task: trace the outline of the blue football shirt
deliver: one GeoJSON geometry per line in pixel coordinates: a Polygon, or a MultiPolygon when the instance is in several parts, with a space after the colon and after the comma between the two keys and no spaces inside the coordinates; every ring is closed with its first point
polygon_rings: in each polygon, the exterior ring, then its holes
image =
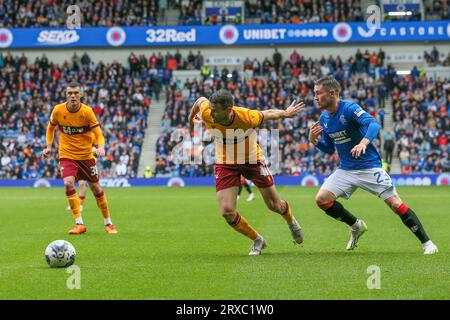
{"type": "Polygon", "coordinates": [[[340,100],[337,111],[331,116],[327,110],[322,112],[320,119],[320,124],[323,128],[322,139],[318,146],[322,151],[329,153],[333,153],[336,147],[340,160],[340,168],[346,170],[355,170],[373,168],[382,168],[381,156],[371,142],[366,149],[366,153],[357,158],[352,157],[350,151],[365,137],[372,141],[381,128],[376,119],[363,110],[360,106],[352,101],[346,100],[340,100]]]}

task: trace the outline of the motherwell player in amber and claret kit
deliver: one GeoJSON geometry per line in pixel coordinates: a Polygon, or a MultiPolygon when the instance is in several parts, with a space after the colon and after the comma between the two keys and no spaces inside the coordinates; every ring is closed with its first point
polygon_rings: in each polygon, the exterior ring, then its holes
{"type": "Polygon", "coordinates": [[[262,250],[266,247],[266,241],[236,209],[236,205],[241,176],[252,181],[259,190],[268,208],[282,216],[287,223],[295,243],[303,243],[303,231],[292,213],[288,202],[280,197],[274,185],[273,177],[265,162],[265,158],[257,141],[256,129],[265,121],[292,118],[306,107],[303,102],[297,103],[293,102],[286,110],[269,110],[259,111],[235,106],[233,94],[223,89],[214,93],[210,98],[200,97],[193,105],[188,119],[192,125],[196,116],[200,116],[205,125],[215,142],[215,172],[216,190],[221,214],[230,226],[253,241],[249,255],[260,255],[262,250]]]}
{"type": "Polygon", "coordinates": [[[76,223],[73,229],[69,230],[68,234],[79,234],[87,232],[81,216],[80,205],[80,200],[76,192],[75,186],[75,182],[79,180],[89,181],[89,185],[96,199],[97,204],[104,218],[105,228],[106,232],[111,233],[117,233],[117,230],[111,221],[110,214],[106,197],[99,182],[99,178],[96,164],[96,160],[93,154],[93,145],[95,140],[98,143],[96,151],[97,156],[104,156],[105,152],[104,145],[105,141],[98,122],[92,108],[80,102],[82,95],[80,83],[73,82],[68,84],[66,89],[67,101],[54,107],[47,130],[46,137],[47,146],[43,151],[43,158],[49,157],[52,151],[53,138],[56,127],[58,126],[60,132],[59,137],[59,165],[65,188],[68,201],[76,223]]]}

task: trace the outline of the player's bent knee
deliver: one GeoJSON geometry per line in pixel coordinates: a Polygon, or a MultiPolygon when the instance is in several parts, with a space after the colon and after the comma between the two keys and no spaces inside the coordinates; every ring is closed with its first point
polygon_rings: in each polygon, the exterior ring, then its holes
{"type": "Polygon", "coordinates": [[[226,211],[223,211],[221,212],[222,216],[227,222],[232,223],[230,222],[234,221],[236,214],[235,210],[230,210],[226,211]]]}
{"type": "Polygon", "coordinates": [[[392,210],[393,211],[398,214],[400,209],[400,213],[404,211],[404,207],[408,207],[401,201],[401,199],[397,197],[393,197],[389,199],[388,199],[385,201],[386,203],[392,210]]]}
{"type": "Polygon", "coordinates": [[[64,182],[64,186],[66,190],[70,190],[75,189],[75,185],[73,181],[69,180],[65,180],[64,182]]]}
{"type": "Polygon", "coordinates": [[[222,206],[221,208],[221,212],[222,216],[226,217],[224,216],[234,215],[236,210],[234,207],[230,206],[222,206]]]}
{"type": "Polygon", "coordinates": [[[281,201],[275,202],[277,201],[270,201],[267,203],[267,207],[272,211],[276,212],[280,212],[281,210],[281,201]]]}
{"type": "Polygon", "coordinates": [[[103,190],[99,183],[95,184],[93,184],[92,183],[91,188],[93,192],[95,197],[98,197],[103,195],[103,190]]]}
{"type": "Polygon", "coordinates": [[[396,214],[400,216],[405,214],[409,209],[409,208],[405,203],[399,202],[400,203],[397,202],[393,203],[392,202],[391,208],[396,214]]]}
{"type": "Polygon", "coordinates": [[[319,194],[318,194],[315,199],[317,206],[323,210],[326,210],[332,206],[334,201],[333,201],[330,199],[328,199],[319,194]]]}

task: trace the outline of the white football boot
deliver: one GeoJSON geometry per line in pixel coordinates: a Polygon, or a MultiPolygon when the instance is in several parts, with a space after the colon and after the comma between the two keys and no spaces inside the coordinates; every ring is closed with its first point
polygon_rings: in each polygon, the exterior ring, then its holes
{"type": "Polygon", "coordinates": [[[265,240],[262,236],[258,235],[258,236],[253,242],[253,244],[249,253],[250,256],[254,256],[261,255],[261,251],[266,248],[267,245],[265,240]]]}
{"type": "Polygon", "coordinates": [[[294,243],[301,244],[304,240],[304,234],[302,229],[298,222],[297,222],[295,218],[293,218],[292,222],[288,224],[290,230],[293,238],[294,243]]]}
{"type": "Polygon", "coordinates": [[[357,219],[357,220],[350,230],[350,239],[347,245],[346,249],[348,250],[352,250],[357,246],[358,240],[368,229],[368,228],[364,221],[360,219],[357,219]]]}
{"type": "Polygon", "coordinates": [[[250,193],[246,200],[247,202],[251,201],[255,199],[255,194],[254,193],[250,193]]]}
{"type": "Polygon", "coordinates": [[[438,249],[436,245],[430,240],[429,240],[422,245],[423,247],[424,254],[434,254],[438,253],[438,249]]]}

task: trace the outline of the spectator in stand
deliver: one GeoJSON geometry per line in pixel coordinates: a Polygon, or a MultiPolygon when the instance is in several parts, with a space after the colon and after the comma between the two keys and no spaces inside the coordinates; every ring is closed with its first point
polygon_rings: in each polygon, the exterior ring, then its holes
{"type": "Polygon", "coordinates": [[[115,176],[117,163],[120,163],[120,158],[126,162],[126,176],[136,176],[141,148],[146,127],[148,110],[155,86],[160,81],[145,69],[148,62],[142,63],[142,58],[135,60],[136,55],[131,55],[129,68],[116,62],[110,64],[94,63],[85,52],[80,59],[77,54],[68,62],[58,65],[52,62],[46,56],[38,57],[33,64],[27,64],[27,56],[14,57],[8,52],[4,58],[1,53],[3,65],[0,69],[0,139],[2,143],[2,159],[0,169],[1,175],[6,178],[57,178],[59,174],[56,161],[51,159],[40,161],[40,153],[45,143],[45,125],[48,120],[48,115],[54,105],[62,100],[61,91],[62,85],[75,79],[82,79],[85,103],[93,106],[93,110],[102,126],[107,143],[106,147],[107,153],[100,163],[102,178],[115,176]],[[133,82],[131,76],[134,72],[137,77],[133,82]]]}
{"type": "Polygon", "coordinates": [[[437,173],[447,171],[449,159],[448,154],[450,150],[447,142],[450,132],[450,120],[448,114],[450,103],[450,85],[448,79],[443,80],[439,79],[435,81],[427,77],[420,72],[419,75],[415,77],[411,75],[406,77],[399,78],[395,86],[392,94],[394,110],[395,133],[400,143],[403,152],[402,157],[402,168],[406,167],[405,171],[413,173],[428,173],[432,172],[437,173]]]}
{"type": "Polygon", "coordinates": [[[280,52],[279,53],[277,48],[275,48],[275,51],[273,55],[273,58],[275,70],[278,70],[281,64],[282,58],[282,56],[280,52]]]}
{"type": "Polygon", "coordinates": [[[389,131],[384,131],[383,138],[384,142],[385,160],[386,163],[391,164],[392,162],[393,154],[395,146],[394,137],[393,133],[389,131]]]}
{"type": "MultiPolygon", "coordinates": [[[[122,1],[115,1],[99,0],[97,1],[83,1],[78,4],[80,6],[81,22],[81,27],[100,27],[123,26],[147,26],[156,25],[159,14],[159,0],[137,1],[124,0],[122,1]]],[[[0,9],[2,13],[0,16],[0,27],[11,28],[63,27],[65,27],[68,16],[66,10],[73,2],[65,0],[48,1],[40,0],[36,0],[31,2],[21,1],[13,1],[0,3],[0,9]]]]}
{"type": "MultiPolygon", "coordinates": [[[[317,109],[313,107],[313,95],[314,80],[324,72],[341,72],[345,69],[348,74],[343,81],[344,93],[344,98],[357,100],[358,96],[367,99],[372,112],[377,113],[377,103],[372,101],[377,83],[363,70],[359,76],[352,76],[352,69],[351,65],[354,58],[343,61],[338,57],[329,56],[316,59],[306,58],[297,53],[300,57],[296,64],[292,63],[290,54],[288,61],[280,61],[278,70],[271,66],[275,63],[267,58],[262,62],[262,71],[269,75],[268,79],[256,77],[253,67],[256,63],[249,58],[244,61],[244,79],[232,69],[232,77],[227,77],[230,72],[227,68],[214,68],[211,76],[204,80],[187,81],[179,86],[175,83],[168,87],[166,114],[162,124],[165,129],[157,144],[157,159],[165,159],[165,169],[159,168],[158,176],[189,176],[195,172],[200,172],[204,175],[212,175],[213,173],[209,156],[204,156],[200,171],[187,164],[178,163],[173,159],[182,159],[179,149],[185,147],[193,153],[198,153],[189,141],[175,148],[171,138],[172,134],[180,134],[186,130],[186,116],[189,106],[200,96],[210,96],[212,92],[224,87],[234,93],[236,103],[245,107],[261,110],[268,108],[279,108],[295,97],[301,97],[309,106],[306,111],[307,116],[283,121],[272,125],[266,124],[264,128],[269,129],[275,128],[279,130],[279,142],[269,140],[278,145],[281,152],[280,165],[272,170],[277,174],[330,174],[339,164],[337,156],[322,154],[307,142],[308,119],[317,119],[318,115],[317,109]],[[315,75],[318,69],[320,74],[315,75]]],[[[212,151],[213,145],[206,141],[204,150],[212,151]]],[[[379,141],[375,140],[375,144],[379,149],[379,141]]],[[[203,155],[212,153],[202,151],[203,155]]],[[[270,149],[267,155],[270,159],[270,149]]]]}

